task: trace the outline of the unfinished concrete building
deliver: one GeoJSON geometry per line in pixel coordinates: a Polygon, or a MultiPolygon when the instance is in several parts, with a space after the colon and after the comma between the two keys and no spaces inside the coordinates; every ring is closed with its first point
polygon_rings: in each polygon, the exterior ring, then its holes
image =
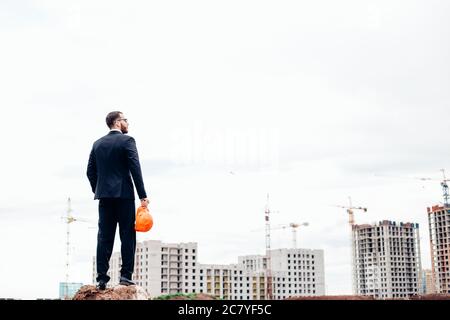
{"type": "Polygon", "coordinates": [[[432,270],[430,269],[423,269],[422,272],[422,292],[425,294],[436,294],[435,284],[433,278],[432,270]]]}
{"type": "MultiPolygon", "coordinates": [[[[224,299],[243,300],[263,300],[267,298],[267,286],[266,263],[267,259],[265,255],[251,255],[238,257],[238,263],[223,265],[198,263],[197,243],[164,243],[154,240],[148,240],[137,244],[133,278],[138,285],[143,287],[150,296],[181,293],[207,293],[224,299]]],[[[297,249],[271,249],[273,299],[282,299],[297,296],[320,296],[325,294],[323,250],[297,249]]],[[[110,285],[117,285],[120,274],[121,257],[119,252],[114,252],[111,258],[109,274],[111,278],[110,285]]],[[[93,265],[93,282],[95,283],[96,268],[94,256],[93,265]]]]}
{"type": "Polygon", "coordinates": [[[428,217],[430,237],[431,256],[432,274],[432,280],[434,283],[434,288],[437,293],[448,294],[450,293],[450,268],[449,264],[450,258],[450,208],[437,205],[427,209],[428,213],[428,217]]]}
{"type": "Polygon", "coordinates": [[[367,295],[382,299],[395,298],[404,298],[421,293],[422,282],[420,251],[419,228],[418,224],[410,223],[398,223],[385,220],[378,223],[370,224],[354,225],[352,229],[353,251],[353,274],[354,292],[358,295],[367,295]]]}

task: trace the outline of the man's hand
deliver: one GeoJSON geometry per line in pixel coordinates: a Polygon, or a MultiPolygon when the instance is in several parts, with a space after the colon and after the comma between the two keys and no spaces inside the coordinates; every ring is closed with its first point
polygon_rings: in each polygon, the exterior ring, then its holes
{"type": "Polygon", "coordinates": [[[139,199],[141,200],[141,206],[147,208],[149,203],[149,199],[148,198],[139,199]]]}

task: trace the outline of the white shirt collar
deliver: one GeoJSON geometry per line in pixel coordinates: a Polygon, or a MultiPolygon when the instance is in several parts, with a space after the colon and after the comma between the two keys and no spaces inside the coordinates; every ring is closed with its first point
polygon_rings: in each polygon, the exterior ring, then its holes
{"type": "Polygon", "coordinates": [[[110,132],[114,131],[118,131],[118,132],[122,133],[122,131],[118,129],[111,129],[110,132]]]}

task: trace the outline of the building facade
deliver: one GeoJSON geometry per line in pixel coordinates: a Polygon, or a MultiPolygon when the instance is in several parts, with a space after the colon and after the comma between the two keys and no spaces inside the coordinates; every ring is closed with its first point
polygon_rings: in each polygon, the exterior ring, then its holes
{"type": "Polygon", "coordinates": [[[419,225],[412,223],[398,223],[386,220],[373,224],[354,225],[352,229],[353,251],[353,274],[354,292],[358,295],[369,295],[380,299],[395,298],[404,298],[422,293],[422,280],[420,250],[419,225]]]}
{"type": "Polygon", "coordinates": [[[430,239],[431,258],[432,272],[432,276],[436,293],[441,293],[450,294],[450,212],[450,208],[437,205],[430,208],[427,208],[428,216],[430,239]]]}
{"type": "MultiPolygon", "coordinates": [[[[324,260],[323,250],[299,249],[276,249],[271,251],[272,289],[273,299],[284,299],[293,296],[312,296],[325,295],[324,260]]],[[[267,259],[266,255],[247,255],[238,257],[238,266],[248,271],[265,274],[267,259]]]]}
{"type": "MultiPolygon", "coordinates": [[[[266,256],[262,255],[253,255],[238,257],[238,263],[226,265],[204,264],[198,264],[198,251],[196,243],[162,243],[161,241],[149,240],[137,244],[133,280],[140,286],[144,288],[151,297],[168,294],[185,293],[207,293],[224,299],[243,300],[264,300],[267,296],[266,256]]],[[[293,249],[271,250],[273,299],[283,299],[292,296],[312,296],[325,294],[323,250],[293,249]]],[[[120,253],[116,252],[111,257],[109,274],[111,278],[110,285],[117,285],[119,281],[121,260],[120,253]]],[[[96,272],[94,256],[93,267],[93,282],[95,283],[96,272]]]]}
{"type": "Polygon", "coordinates": [[[433,278],[432,270],[430,269],[423,269],[422,274],[422,280],[423,278],[422,285],[422,292],[425,294],[435,294],[436,292],[436,290],[433,278]]]}
{"type": "Polygon", "coordinates": [[[65,282],[61,282],[60,284],[59,282],[59,299],[63,300],[68,299],[72,299],[77,292],[81,287],[84,284],[80,283],[76,283],[70,282],[69,283],[65,282]]]}

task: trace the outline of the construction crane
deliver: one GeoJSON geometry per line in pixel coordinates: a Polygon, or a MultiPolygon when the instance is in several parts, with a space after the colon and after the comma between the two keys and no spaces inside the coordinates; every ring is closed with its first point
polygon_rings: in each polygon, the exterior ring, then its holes
{"type": "Polygon", "coordinates": [[[439,181],[443,191],[444,205],[446,208],[450,207],[449,201],[450,197],[449,190],[448,182],[450,182],[450,179],[447,179],[445,173],[445,169],[439,169],[442,173],[443,177],[443,179],[432,178],[428,177],[405,177],[399,176],[385,175],[381,175],[377,174],[374,176],[383,177],[399,178],[404,179],[412,179],[424,181],[439,181]]]}
{"type": "Polygon", "coordinates": [[[351,269],[352,275],[351,274],[352,280],[352,284],[353,294],[356,294],[356,286],[354,274],[354,270],[355,266],[353,262],[354,260],[355,248],[355,244],[353,240],[353,229],[355,224],[354,215],[354,210],[362,210],[363,212],[367,212],[367,208],[363,207],[353,207],[351,197],[349,197],[349,206],[342,206],[338,205],[334,207],[337,207],[346,209],[349,216],[350,235],[351,247],[351,261],[352,271],[351,269]]]}
{"type": "Polygon", "coordinates": [[[292,223],[281,225],[275,226],[277,227],[272,228],[272,230],[291,228],[292,228],[293,246],[294,249],[298,248],[297,247],[297,228],[299,228],[301,226],[307,226],[310,224],[307,222],[303,222],[305,223],[292,223]]]}
{"type": "Polygon", "coordinates": [[[342,206],[338,205],[334,206],[337,207],[347,209],[347,213],[349,214],[349,225],[351,230],[353,228],[351,227],[355,224],[354,217],[354,211],[352,210],[362,210],[365,212],[367,212],[367,208],[361,207],[356,207],[352,206],[352,201],[350,196],[349,198],[349,206],[342,206]]]}
{"type": "Polygon", "coordinates": [[[70,224],[77,221],[84,222],[91,222],[91,221],[84,219],[74,217],[72,214],[71,198],[69,196],[68,201],[68,205],[67,209],[66,216],[61,217],[67,225],[66,230],[66,248],[65,279],[65,291],[64,295],[66,299],[68,296],[69,273],[70,271],[70,224]]]}
{"type": "Polygon", "coordinates": [[[443,189],[444,204],[446,208],[449,207],[449,201],[448,203],[449,197],[449,190],[448,183],[446,182],[450,181],[450,179],[447,179],[445,175],[445,169],[440,169],[441,172],[442,170],[443,176],[443,180],[441,181],[441,185],[443,189]]]}
{"type": "Polygon", "coordinates": [[[265,211],[265,225],[266,259],[266,269],[267,283],[267,287],[266,296],[268,300],[272,300],[273,298],[272,276],[271,263],[271,243],[270,230],[271,232],[270,223],[270,215],[271,211],[269,205],[269,194],[267,194],[267,201],[265,211]]]}

